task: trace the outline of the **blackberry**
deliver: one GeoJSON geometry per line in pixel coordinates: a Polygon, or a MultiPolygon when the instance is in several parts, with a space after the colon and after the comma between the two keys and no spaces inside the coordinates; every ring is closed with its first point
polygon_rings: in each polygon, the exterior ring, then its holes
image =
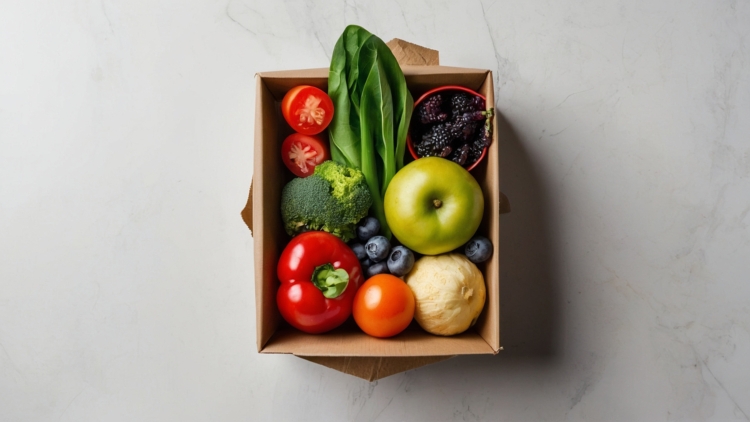
{"type": "Polygon", "coordinates": [[[485,147],[484,143],[478,140],[471,144],[468,154],[467,164],[472,164],[477,161],[480,157],[485,147]]]}
{"type": "Polygon", "coordinates": [[[486,103],[483,98],[462,92],[454,91],[450,93],[436,94],[429,98],[418,106],[412,122],[411,136],[415,143],[414,148],[418,157],[428,157],[433,156],[442,157],[453,161],[466,168],[475,164],[492,141],[492,118],[494,114],[494,109],[486,110],[486,103]]]}
{"type": "Polygon", "coordinates": [[[480,144],[481,143],[483,147],[491,145],[492,138],[491,129],[488,123],[480,129],[478,136],[475,143],[480,144]]]}
{"type": "Polygon", "coordinates": [[[476,111],[474,112],[468,112],[454,118],[448,125],[452,139],[460,139],[467,142],[475,133],[478,126],[479,126],[478,121],[485,119],[485,112],[476,111]]]}
{"type": "Polygon", "coordinates": [[[491,113],[487,111],[470,111],[472,112],[467,112],[460,115],[454,118],[455,123],[456,122],[466,123],[470,122],[475,121],[485,120],[488,115],[491,113]]]}
{"type": "Polygon", "coordinates": [[[471,96],[463,92],[457,92],[451,99],[451,111],[453,118],[455,118],[469,112],[480,110],[475,102],[475,98],[481,100],[480,97],[471,96]]]}
{"type": "Polygon", "coordinates": [[[429,156],[440,155],[445,148],[451,143],[452,139],[450,135],[449,128],[445,125],[435,125],[426,133],[422,137],[422,142],[417,147],[417,151],[420,156],[429,156]]]}
{"type": "Polygon", "coordinates": [[[470,146],[467,164],[468,165],[472,164],[478,160],[485,148],[489,147],[492,141],[492,131],[490,118],[492,115],[492,109],[490,111],[484,127],[480,128],[478,132],[478,136],[473,141],[470,146]]]}
{"type": "Polygon", "coordinates": [[[438,155],[434,152],[433,144],[420,143],[422,144],[417,145],[416,148],[417,155],[420,157],[426,157],[438,155]]]}
{"type": "Polygon", "coordinates": [[[422,124],[441,122],[447,120],[448,116],[441,108],[443,99],[441,94],[436,94],[426,100],[418,106],[417,113],[419,120],[422,124]]]}
{"type": "Polygon", "coordinates": [[[472,164],[478,160],[482,154],[485,148],[491,144],[491,133],[487,126],[480,129],[478,135],[470,144],[469,153],[468,157],[467,164],[468,165],[472,164]]]}
{"type": "Polygon", "coordinates": [[[469,150],[469,144],[464,144],[459,148],[454,151],[448,158],[453,161],[462,166],[466,164],[468,158],[469,150]]]}
{"type": "Polygon", "coordinates": [[[453,122],[446,123],[446,126],[448,129],[451,139],[457,139],[461,136],[463,128],[461,125],[456,123],[452,121],[453,122]]]}
{"type": "Polygon", "coordinates": [[[484,149],[490,145],[491,140],[484,137],[483,135],[485,132],[484,130],[480,130],[480,135],[471,143],[470,148],[470,156],[476,155],[477,159],[479,157],[484,149]]]}
{"type": "Polygon", "coordinates": [[[473,138],[474,138],[476,133],[477,133],[477,129],[479,126],[478,122],[469,122],[463,127],[461,135],[461,139],[464,141],[468,141],[473,138]]]}
{"type": "Polygon", "coordinates": [[[478,126],[477,122],[469,122],[465,124],[457,123],[453,123],[446,125],[448,126],[451,139],[456,140],[460,140],[464,142],[472,138],[476,132],[478,126]]]}

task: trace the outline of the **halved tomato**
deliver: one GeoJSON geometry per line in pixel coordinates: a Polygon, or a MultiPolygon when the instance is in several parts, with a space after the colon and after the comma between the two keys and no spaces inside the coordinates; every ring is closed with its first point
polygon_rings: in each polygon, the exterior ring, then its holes
{"type": "Polygon", "coordinates": [[[326,160],[330,159],[330,155],[327,147],[327,142],[320,138],[315,136],[310,136],[298,133],[295,133],[288,136],[283,143],[281,148],[282,160],[292,173],[299,177],[306,177],[312,174],[316,166],[326,160]]]}
{"type": "Polygon", "coordinates": [[[323,91],[315,87],[307,85],[301,85],[291,89],[284,97],[281,104],[282,113],[285,119],[294,130],[305,135],[314,135],[320,133],[328,126],[332,119],[334,110],[333,104],[329,96],[323,91]]]}

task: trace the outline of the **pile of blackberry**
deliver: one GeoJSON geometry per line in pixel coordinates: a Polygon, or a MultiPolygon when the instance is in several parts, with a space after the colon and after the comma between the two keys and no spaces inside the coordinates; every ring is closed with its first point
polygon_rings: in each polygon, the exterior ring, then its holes
{"type": "Polygon", "coordinates": [[[491,119],[494,109],[486,110],[485,100],[480,97],[461,91],[443,91],[433,95],[418,105],[415,111],[411,127],[411,137],[418,157],[436,156],[449,159],[465,167],[469,167],[477,161],[486,147],[491,144],[491,119]]]}

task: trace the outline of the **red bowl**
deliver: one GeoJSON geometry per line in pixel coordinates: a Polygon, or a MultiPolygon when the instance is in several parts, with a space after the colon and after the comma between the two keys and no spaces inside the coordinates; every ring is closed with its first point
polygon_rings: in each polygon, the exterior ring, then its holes
{"type": "MultiPolygon", "coordinates": [[[[485,108],[486,106],[486,97],[470,89],[460,86],[449,85],[445,86],[442,86],[428,91],[417,99],[414,104],[414,109],[429,96],[439,92],[457,90],[466,92],[473,95],[481,97],[485,102],[485,108]]],[[[407,146],[412,156],[415,160],[421,158],[417,154],[412,141],[410,133],[411,131],[411,127],[407,134],[407,146]]],[[[467,168],[467,172],[473,170],[484,158],[486,156],[488,147],[485,147],[480,156],[472,165],[467,168]]]]}

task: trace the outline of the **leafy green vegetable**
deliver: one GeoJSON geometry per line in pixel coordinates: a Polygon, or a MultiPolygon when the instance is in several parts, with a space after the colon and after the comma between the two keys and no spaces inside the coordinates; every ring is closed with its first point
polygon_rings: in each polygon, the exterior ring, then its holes
{"type": "MultiPolygon", "coordinates": [[[[361,140],[363,157],[375,157],[375,150],[380,158],[379,160],[362,160],[362,169],[373,199],[373,213],[377,216],[384,215],[384,207],[383,200],[388,183],[395,174],[395,163],[393,139],[393,109],[390,89],[387,83],[382,78],[382,66],[376,61],[376,66],[372,67],[362,92],[361,105],[361,140]]],[[[390,236],[390,229],[381,220],[381,227],[386,234],[390,236]]]]}
{"type": "Polygon", "coordinates": [[[407,88],[404,76],[398,63],[390,50],[381,39],[358,26],[351,25],[346,28],[334,47],[329,76],[329,95],[334,103],[335,113],[329,130],[332,159],[347,166],[361,169],[364,174],[373,199],[373,213],[380,222],[384,234],[390,238],[391,233],[386,222],[383,207],[383,196],[393,176],[403,165],[408,127],[413,107],[413,100],[407,88]]]}
{"type": "Polygon", "coordinates": [[[361,151],[359,139],[360,134],[359,119],[359,95],[355,94],[356,103],[351,102],[349,94],[351,90],[356,91],[357,72],[358,52],[360,48],[372,35],[361,27],[350,25],[346,29],[335,45],[329,75],[328,93],[334,104],[334,116],[329,128],[329,133],[331,148],[331,154],[334,161],[356,168],[361,168],[361,151]],[[351,76],[351,71],[355,72],[355,77],[351,76]]]}

